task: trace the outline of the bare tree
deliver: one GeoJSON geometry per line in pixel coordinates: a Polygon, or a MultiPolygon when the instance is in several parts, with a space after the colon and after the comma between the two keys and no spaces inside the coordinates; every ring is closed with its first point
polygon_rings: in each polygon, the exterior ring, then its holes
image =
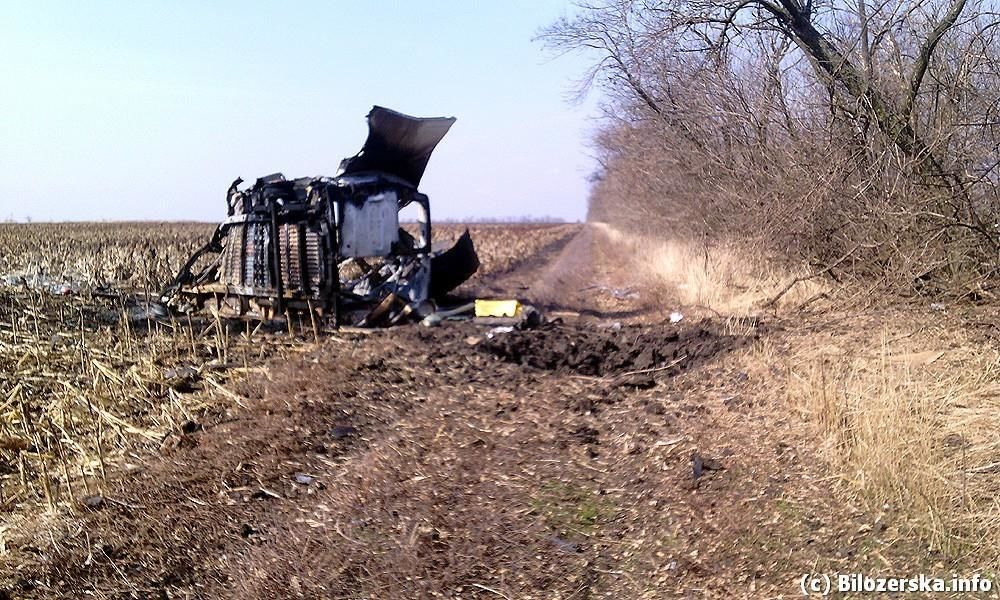
{"type": "Polygon", "coordinates": [[[785,256],[826,264],[849,248],[859,255],[850,268],[867,274],[904,275],[906,281],[923,286],[931,272],[969,281],[990,274],[997,264],[1000,83],[997,36],[1000,18],[991,0],[854,0],[847,2],[812,0],[613,0],[600,4],[581,4],[575,16],[555,22],[540,35],[553,50],[587,50],[596,59],[586,83],[600,86],[608,96],[609,129],[597,140],[603,166],[592,209],[608,213],[608,206],[631,207],[638,223],[657,215],[675,234],[755,237],[785,256]]]}

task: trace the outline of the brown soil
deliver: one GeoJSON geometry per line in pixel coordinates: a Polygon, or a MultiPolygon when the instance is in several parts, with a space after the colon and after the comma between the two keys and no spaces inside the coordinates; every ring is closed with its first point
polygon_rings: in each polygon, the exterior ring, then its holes
{"type": "MultiPolygon", "coordinates": [[[[100,497],[74,513],[43,516],[8,533],[0,583],[10,598],[71,598],[534,598],[797,597],[802,573],[885,569],[885,550],[877,536],[897,525],[885,516],[873,531],[874,516],[838,500],[816,457],[810,432],[776,403],[769,374],[746,370],[739,356],[753,336],[727,334],[721,322],[662,324],[658,294],[615,270],[587,232],[518,268],[477,284],[481,288],[528,298],[564,320],[537,329],[488,335],[492,325],[455,323],[333,336],[242,385],[232,406],[208,408],[157,448],[139,449],[100,497]],[[620,287],[624,278],[637,292],[624,294],[580,291],[620,287]]],[[[903,571],[913,554],[897,545],[889,558],[903,571]]]]}
{"type": "Polygon", "coordinates": [[[536,329],[518,330],[491,336],[476,346],[509,362],[545,370],[600,376],[657,369],[669,366],[677,371],[690,368],[742,343],[743,340],[714,332],[711,324],[686,327],[662,326],[658,327],[628,326],[597,327],[584,325],[566,325],[559,323],[547,323],[536,329]]]}

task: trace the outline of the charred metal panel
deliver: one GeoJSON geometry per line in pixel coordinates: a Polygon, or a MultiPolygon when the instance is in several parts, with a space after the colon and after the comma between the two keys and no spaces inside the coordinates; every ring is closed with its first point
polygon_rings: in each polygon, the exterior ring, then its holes
{"type": "Polygon", "coordinates": [[[364,198],[361,202],[351,201],[345,202],[340,235],[340,254],[345,257],[372,257],[389,255],[399,238],[399,226],[398,215],[399,209],[398,196],[394,190],[387,190],[364,198]]]}
{"type": "Polygon", "coordinates": [[[298,256],[298,230],[296,224],[285,224],[279,226],[279,254],[281,262],[281,273],[286,287],[290,289],[302,288],[302,268],[298,256]]]}
{"type": "Polygon", "coordinates": [[[429,296],[436,300],[444,298],[447,293],[452,291],[472,276],[479,268],[480,262],[468,229],[466,229],[453,246],[448,250],[433,257],[431,261],[431,275],[429,287],[429,296]]]}
{"type": "Polygon", "coordinates": [[[268,266],[268,257],[270,253],[270,231],[267,223],[259,222],[246,225],[247,231],[245,236],[246,244],[244,255],[245,265],[243,284],[257,288],[268,289],[272,287],[271,278],[268,266]]]}
{"type": "Polygon", "coordinates": [[[281,273],[287,290],[293,291],[292,295],[315,296],[322,286],[323,263],[320,249],[322,244],[318,232],[312,231],[303,223],[289,223],[279,226],[279,243],[281,262],[281,273]]]}
{"type": "Polygon", "coordinates": [[[321,293],[323,286],[323,276],[325,271],[325,267],[323,259],[323,244],[319,233],[315,231],[310,230],[305,232],[304,237],[304,247],[305,259],[308,269],[307,286],[309,290],[315,294],[321,293]]]}
{"type": "Polygon", "coordinates": [[[368,115],[369,135],[361,151],[356,156],[342,160],[340,176],[368,172],[382,172],[401,178],[414,187],[418,186],[433,151],[455,122],[455,118],[415,118],[383,107],[375,106],[368,115]]]}
{"type": "Polygon", "coordinates": [[[230,243],[225,246],[222,253],[221,265],[219,278],[221,282],[233,285],[245,285],[246,280],[244,275],[246,248],[253,243],[247,240],[247,230],[243,225],[229,230],[229,238],[240,243],[230,243]]]}
{"type": "Polygon", "coordinates": [[[220,263],[219,284],[238,287],[246,286],[261,289],[269,289],[273,286],[270,274],[266,267],[270,244],[270,231],[267,223],[251,221],[232,223],[226,227],[226,242],[223,248],[220,263]]]}

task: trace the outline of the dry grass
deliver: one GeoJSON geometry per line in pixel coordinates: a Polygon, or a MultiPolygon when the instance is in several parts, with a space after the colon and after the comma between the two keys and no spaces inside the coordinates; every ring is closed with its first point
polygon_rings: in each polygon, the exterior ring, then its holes
{"type": "MultiPolygon", "coordinates": [[[[878,512],[904,515],[900,537],[933,552],[985,568],[1000,569],[1000,503],[996,500],[1000,486],[1000,352],[995,345],[977,338],[953,315],[923,307],[882,314],[871,308],[857,314],[831,313],[808,316],[793,310],[824,291],[818,279],[796,283],[776,306],[778,316],[789,331],[765,338],[742,357],[743,368],[768,385],[772,401],[798,414],[815,431],[828,470],[849,499],[878,512]]],[[[756,319],[746,319],[794,279],[794,275],[756,267],[755,261],[725,249],[713,249],[708,256],[691,244],[631,237],[603,224],[597,228],[635,257],[635,266],[690,305],[701,305],[725,316],[726,333],[741,334],[753,329],[756,319]]]]}
{"type": "Polygon", "coordinates": [[[904,321],[884,326],[874,337],[859,329],[832,339],[804,336],[796,342],[787,361],[788,403],[818,429],[826,457],[848,491],[871,506],[909,514],[915,535],[931,549],[958,558],[966,557],[987,568],[1000,568],[995,548],[1000,547],[1000,507],[995,500],[1000,487],[1000,446],[995,435],[1000,428],[1000,352],[969,343],[956,328],[901,339],[897,332],[904,321]]]}
{"type": "MultiPolygon", "coordinates": [[[[720,244],[709,247],[682,240],[660,239],[625,233],[605,223],[593,223],[594,227],[621,249],[624,256],[632,257],[646,279],[669,289],[681,303],[688,306],[705,308],[718,314],[743,316],[756,314],[771,300],[777,296],[797,277],[806,277],[807,273],[790,273],[770,265],[746,251],[720,244]]],[[[817,280],[808,280],[797,283],[775,303],[777,309],[799,306],[823,292],[825,287],[817,280]]]]}

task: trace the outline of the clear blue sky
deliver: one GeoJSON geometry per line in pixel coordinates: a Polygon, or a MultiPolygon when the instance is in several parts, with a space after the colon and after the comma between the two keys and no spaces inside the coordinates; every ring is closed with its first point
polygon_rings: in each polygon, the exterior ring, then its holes
{"type": "Polygon", "coordinates": [[[47,220],[220,220],[225,214],[224,193],[237,175],[249,180],[278,170],[290,177],[333,174],[341,158],[356,153],[366,136],[365,114],[375,103],[418,116],[455,116],[459,120],[433,156],[421,188],[431,196],[433,215],[438,218],[540,216],[583,218],[592,164],[587,151],[593,100],[581,106],[566,101],[586,66],[580,57],[551,58],[532,38],[539,28],[573,9],[567,0],[454,1],[152,2],[0,2],[0,218],[47,220]]]}

